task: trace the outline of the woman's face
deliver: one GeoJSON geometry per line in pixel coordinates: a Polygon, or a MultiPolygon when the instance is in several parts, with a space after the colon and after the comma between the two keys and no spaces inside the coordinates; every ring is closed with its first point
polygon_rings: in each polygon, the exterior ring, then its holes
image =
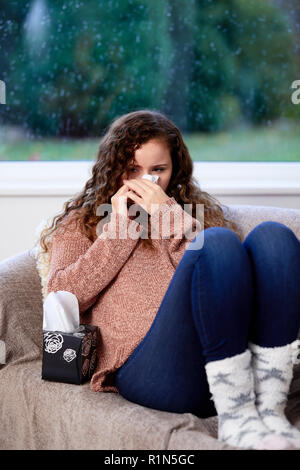
{"type": "Polygon", "coordinates": [[[169,149],[167,145],[163,140],[153,139],[143,144],[140,148],[135,151],[134,158],[134,163],[129,167],[128,173],[124,172],[122,175],[122,179],[141,179],[143,175],[147,174],[154,175],[158,175],[159,177],[157,184],[166,192],[172,173],[172,161],[169,149]]]}

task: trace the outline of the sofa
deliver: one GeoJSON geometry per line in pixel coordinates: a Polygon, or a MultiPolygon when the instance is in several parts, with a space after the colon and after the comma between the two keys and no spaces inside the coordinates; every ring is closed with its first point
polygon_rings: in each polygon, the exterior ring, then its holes
{"type": "MultiPolygon", "coordinates": [[[[76,385],[46,381],[41,379],[42,356],[42,331],[43,299],[41,285],[41,277],[37,269],[35,251],[31,248],[5,260],[0,263],[0,340],[4,341],[6,348],[6,362],[0,365],[0,449],[7,450],[172,450],[237,450],[217,440],[217,416],[201,419],[190,413],[175,413],[159,411],[131,403],[117,393],[96,393],[90,390],[90,384],[76,385]]],[[[248,205],[228,205],[229,216],[236,222],[243,239],[258,223],[268,220],[278,221],[288,226],[300,239],[300,210],[275,207],[248,205]]],[[[294,367],[294,375],[287,402],[286,413],[289,420],[300,429],[300,365],[294,367]]]]}

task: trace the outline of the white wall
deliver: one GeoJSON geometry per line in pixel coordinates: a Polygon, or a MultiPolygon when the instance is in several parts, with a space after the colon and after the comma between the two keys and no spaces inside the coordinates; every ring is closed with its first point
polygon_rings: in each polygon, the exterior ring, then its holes
{"type": "MultiPolygon", "coordinates": [[[[77,192],[81,190],[91,174],[91,169],[93,162],[0,162],[0,218],[1,222],[0,243],[0,261],[32,247],[35,240],[35,231],[42,220],[49,220],[62,211],[64,203],[77,192]]],[[[195,164],[194,174],[198,181],[202,190],[207,191],[214,196],[223,204],[249,204],[293,208],[300,209],[300,163],[282,164],[274,164],[201,162],[195,164]]]]}

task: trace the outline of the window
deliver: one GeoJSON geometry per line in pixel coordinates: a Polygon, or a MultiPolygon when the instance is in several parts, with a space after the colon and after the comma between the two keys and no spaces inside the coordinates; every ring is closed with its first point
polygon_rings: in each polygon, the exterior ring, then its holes
{"type": "Polygon", "coordinates": [[[88,0],[34,0],[28,1],[16,0],[3,3],[0,15],[0,160],[4,162],[27,161],[90,161],[95,158],[99,141],[111,121],[118,115],[142,108],[156,109],[167,114],[180,129],[193,159],[198,162],[300,162],[300,81],[299,52],[300,22],[298,1],[225,0],[221,2],[209,0],[163,0],[150,2],[146,0],[88,0]]]}

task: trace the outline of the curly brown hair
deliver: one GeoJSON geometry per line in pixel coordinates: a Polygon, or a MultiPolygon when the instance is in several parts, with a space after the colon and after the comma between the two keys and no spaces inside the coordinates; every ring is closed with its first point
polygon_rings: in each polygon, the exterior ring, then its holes
{"type": "MultiPolygon", "coordinates": [[[[82,191],[66,202],[62,212],[54,217],[51,226],[46,228],[41,232],[39,240],[41,246],[46,254],[49,250],[50,236],[62,223],[71,211],[75,211],[74,220],[80,227],[85,235],[93,242],[97,238],[96,227],[104,216],[96,215],[98,205],[103,204],[110,204],[110,200],[123,183],[121,177],[123,173],[128,171],[133,160],[135,150],[152,139],[161,139],[167,143],[172,161],[172,173],[166,193],[169,197],[173,196],[181,207],[185,204],[192,204],[192,210],[191,215],[196,218],[196,204],[203,204],[204,210],[204,229],[213,226],[226,227],[235,232],[237,236],[241,239],[237,226],[232,220],[227,219],[219,202],[212,196],[206,192],[201,190],[196,179],[192,176],[193,170],[193,162],[187,147],[178,128],[163,114],[157,111],[144,109],[132,112],[116,118],[110,125],[105,135],[101,138],[96,161],[92,169],[92,175],[85,185],[82,191]]],[[[141,243],[147,248],[154,249],[150,237],[141,239],[141,243]]]]}

